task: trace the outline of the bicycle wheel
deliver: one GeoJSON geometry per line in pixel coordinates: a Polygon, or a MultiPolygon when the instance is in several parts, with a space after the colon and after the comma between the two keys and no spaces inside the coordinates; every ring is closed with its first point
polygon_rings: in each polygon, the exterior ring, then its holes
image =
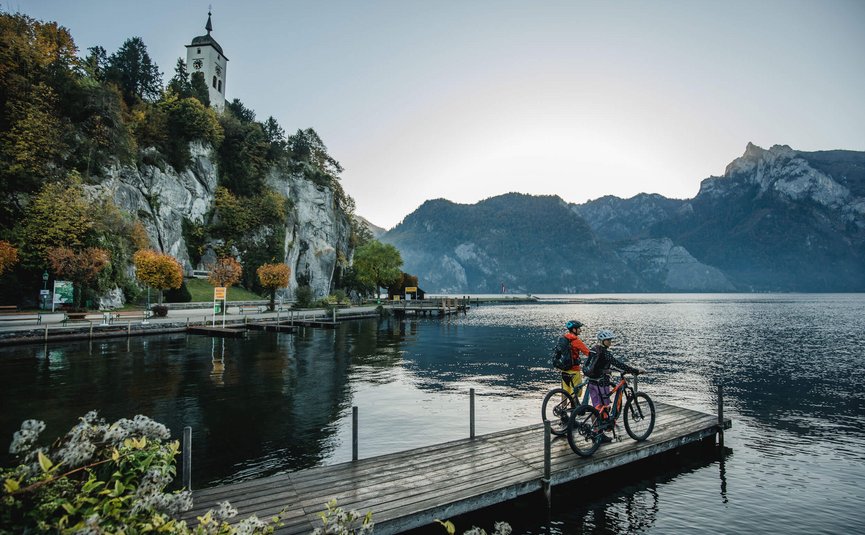
{"type": "Polygon", "coordinates": [[[567,437],[571,449],[581,457],[589,457],[598,449],[601,443],[603,435],[602,430],[602,419],[596,408],[589,405],[581,405],[573,411],[569,420],[567,432],[567,437]]]}
{"type": "Polygon", "coordinates": [[[550,421],[551,433],[558,436],[564,435],[567,431],[568,420],[572,410],[575,405],[573,398],[568,392],[561,388],[555,388],[548,392],[545,397],[542,404],[542,420],[545,422],[550,421]]]}
{"type": "Polygon", "coordinates": [[[624,409],[624,426],[626,431],[631,438],[637,441],[642,441],[648,438],[654,427],[656,415],[654,405],[650,397],[645,392],[637,392],[633,397],[626,402],[624,409]]]}

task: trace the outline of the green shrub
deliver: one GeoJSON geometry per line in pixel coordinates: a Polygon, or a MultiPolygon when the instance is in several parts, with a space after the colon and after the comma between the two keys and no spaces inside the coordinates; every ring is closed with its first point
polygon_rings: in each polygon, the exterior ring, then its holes
{"type": "Polygon", "coordinates": [[[314,296],[312,288],[308,286],[299,286],[295,292],[296,304],[297,308],[309,308],[312,304],[314,296]]]}
{"type": "Polygon", "coordinates": [[[253,516],[231,526],[226,521],[238,512],[227,502],[199,517],[193,526],[176,517],[192,507],[191,491],[165,492],[175,475],[175,457],[179,450],[178,441],[166,442],[171,435],[165,426],[141,415],[108,424],[92,410],[63,437],[46,446],[35,445],[46,424],[36,420],[26,420],[14,435],[9,451],[18,458],[19,465],[0,469],[3,487],[0,497],[0,533],[42,532],[61,533],[143,533],[149,531],[180,534],[203,533],[225,534],[246,533],[271,533],[279,523],[277,517],[266,523],[253,516]]]}

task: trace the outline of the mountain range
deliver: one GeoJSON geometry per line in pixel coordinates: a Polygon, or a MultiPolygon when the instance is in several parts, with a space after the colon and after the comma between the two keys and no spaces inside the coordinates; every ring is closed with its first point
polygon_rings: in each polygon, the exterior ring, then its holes
{"type": "Polygon", "coordinates": [[[428,293],[537,293],[778,291],[829,292],[865,291],[865,152],[837,150],[804,153],[779,144],[767,150],[749,143],[744,154],[728,165],[723,175],[705,178],[693,199],[671,199],[645,192],[628,199],[609,196],[574,205],[556,197],[511,193],[490,198],[471,205],[457,204],[443,199],[429,200],[378,239],[396,246],[403,256],[404,271],[419,276],[419,285],[428,293]]]}

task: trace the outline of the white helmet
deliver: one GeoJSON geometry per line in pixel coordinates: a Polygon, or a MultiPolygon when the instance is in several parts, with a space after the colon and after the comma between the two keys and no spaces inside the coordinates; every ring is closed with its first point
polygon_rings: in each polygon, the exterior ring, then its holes
{"type": "Polygon", "coordinates": [[[597,334],[597,339],[600,341],[607,340],[611,340],[615,338],[615,337],[614,333],[610,330],[606,329],[601,329],[597,334]]]}

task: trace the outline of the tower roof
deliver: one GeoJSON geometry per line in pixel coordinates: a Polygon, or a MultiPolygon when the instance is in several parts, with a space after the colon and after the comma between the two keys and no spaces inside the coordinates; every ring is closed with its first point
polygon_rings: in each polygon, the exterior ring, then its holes
{"type": "Polygon", "coordinates": [[[207,35],[198,36],[193,39],[190,45],[186,45],[187,48],[197,46],[211,46],[220,53],[223,57],[225,56],[221,46],[218,43],[209,33],[213,30],[211,19],[211,11],[208,12],[208,18],[205,27],[207,31],[207,35]]]}

